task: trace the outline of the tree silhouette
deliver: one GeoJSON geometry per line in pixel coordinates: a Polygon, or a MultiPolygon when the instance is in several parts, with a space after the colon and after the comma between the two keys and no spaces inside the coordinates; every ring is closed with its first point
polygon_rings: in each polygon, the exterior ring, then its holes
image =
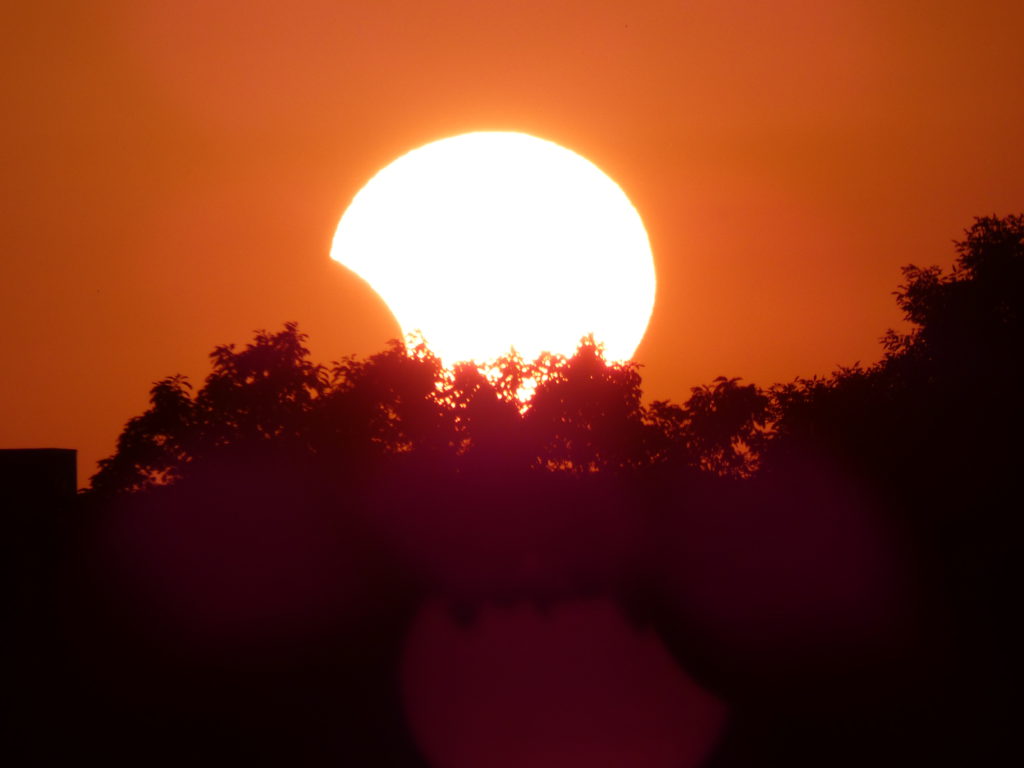
{"type": "MultiPolygon", "coordinates": [[[[1013,747],[997,719],[1010,711],[1021,681],[1009,673],[1020,651],[1012,614],[1021,573],[1020,465],[1024,217],[980,217],[957,244],[953,270],[909,265],[895,294],[908,328],[884,335],[882,360],[762,389],[727,376],[691,389],[686,401],[644,403],[638,365],[609,363],[592,338],[583,339],[574,354],[527,361],[516,355],[446,369],[422,342],[396,342],[374,356],[316,365],[296,324],[211,353],[212,371],[197,390],[181,375],[154,383],[147,411],[130,420],[83,499],[82,533],[69,537],[99,571],[87,622],[106,631],[86,655],[122,686],[96,712],[115,712],[143,742],[171,738],[157,723],[178,723],[202,709],[227,759],[258,730],[307,735],[308,713],[344,703],[343,748],[320,744],[326,754],[368,764],[419,765],[404,725],[393,679],[410,619],[425,594],[446,600],[464,625],[489,601],[525,601],[540,608],[595,595],[619,602],[655,631],[683,666],[737,714],[714,765],[980,764],[984,746],[1013,747]],[[241,679],[267,675],[276,675],[259,696],[230,693],[241,679]],[[252,656],[209,661],[225,634],[252,656]],[[898,578],[886,579],[893,551],[907,561],[898,578]]],[[[194,734],[181,741],[183,755],[203,740],[194,734]]],[[[282,736],[274,755],[288,755],[291,737],[282,736]]],[[[78,702],[90,700],[92,688],[83,684],[78,702]]]]}
{"type": "Polygon", "coordinates": [[[956,242],[957,258],[951,273],[945,274],[936,266],[921,268],[911,265],[904,268],[904,282],[896,292],[897,302],[913,328],[909,334],[887,333],[884,342],[892,360],[906,354],[936,364],[963,366],[964,362],[1005,361],[1013,358],[1014,343],[1020,340],[1022,321],[1020,312],[1022,285],[1024,278],[1024,215],[1003,217],[980,217],[966,232],[966,239],[956,242]]]}
{"type": "Polygon", "coordinates": [[[652,426],[653,453],[661,459],[674,464],[691,467],[722,477],[750,477],[757,469],[761,453],[771,435],[772,416],[769,397],[755,385],[741,385],[738,378],[718,377],[711,386],[705,385],[692,388],[690,397],[682,406],[666,401],[656,401],[647,409],[647,417],[652,426]]]}
{"type": "Polygon", "coordinates": [[[721,377],[712,387],[696,387],[684,407],[662,402],[644,406],[637,364],[608,362],[592,338],[583,339],[572,357],[549,354],[529,363],[513,353],[484,366],[465,362],[448,371],[424,344],[392,342],[387,350],[363,360],[348,358],[328,366],[311,363],[304,333],[292,322],[277,333],[260,332],[243,349],[220,345],[210,355],[213,369],[197,392],[181,374],[155,382],[150,394],[150,408],[127,423],[114,455],[102,461],[91,485],[100,494],[135,491],[173,483],[202,463],[240,454],[299,457],[351,468],[396,457],[446,463],[448,473],[466,464],[511,470],[530,468],[574,474],[626,470],[667,461],[725,475],[746,476],[753,470],[766,433],[766,397],[754,386],[721,377]]]}
{"type": "MultiPolygon", "coordinates": [[[[866,469],[872,468],[881,482],[901,482],[890,473],[901,463],[903,480],[908,480],[907,470],[930,472],[937,466],[947,467],[952,478],[968,465],[973,475],[1017,453],[1008,442],[1021,423],[1021,399],[1016,395],[1022,372],[1021,366],[1024,257],[1024,216],[980,217],[956,245],[957,259],[949,275],[937,267],[906,266],[895,298],[911,328],[906,332],[888,331],[882,340],[886,356],[874,366],[842,368],[831,377],[804,379],[771,388],[780,440],[770,449],[777,454],[799,442],[832,451],[866,469]]],[[[914,481],[928,486],[927,476],[914,481]]]]}
{"type": "Polygon", "coordinates": [[[685,438],[689,451],[696,457],[700,467],[722,475],[741,477],[749,476],[755,471],[759,455],[769,434],[769,399],[754,385],[740,385],[738,378],[718,377],[712,386],[695,387],[683,410],[686,414],[685,438]]]}
{"type": "Polygon", "coordinates": [[[641,401],[640,378],[634,364],[609,364],[604,360],[601,349],[591,338],[584,340],[571,358],[547,357],[540,362],[542,377],[524,418],[524,426],[534,451],[535,459],[540,467],[577,473],[607,471],[635,466],[644,461],[644,440],[646,428],[641,401]]]}
{"type": "Polygon", "coordinates": [[[456,366],[444,396],[452,411],[456,450],[459,455],[471,455],[476,459],[490,465],[505,464],[523,465],[527,462],[522,431],[521,404],[516,396],[523,385],[522,377],[526,368],[519,357],[510,356],[498,362],[498,368],[493,379],[478,367],[470,363],[462,363],[456,366]]]}
{"type": "MultiPolygon", "coordinates": [[[[983,762],[1009,747],[998,723],[1010,709],[1021,679],[1008,671],[1018,664],[1020,641],[1010,607],[1017,599],[1024,528],[1019,514],[1024,402],[1021,398],[1024,302],[1024,216],[979,217],[955,245],[957,257],[951,273],[936,267],[906,266],[895,296],[909,326],[906,332],[889,331],[882,339],[885,355],[877,365],[843,368],[828,378],[803,379],[771,388],[776,435],[765,450],[765,471],[772,472],[814,457],[826,457],[884,501],[887,519],[908,543],[922,599],[915,608],[922,612],[934,665],[924,676],[941,669],[955,670],[947,694],[936,693],[933,700],[957,715],[963,738],[949,741],[942,757],[952,765],[983,762]],[[970,697],[980,704],[967,713],[956,700],[970,697]],[[1003,680],[993,686],[983,680],[1003,680]]],[[[948,717],[922,705],[937,724],[948,717]]]]}
{"type": "Polygon", "coordinates": [[[91,486],[99,492],[132,491],[179,480],[189,465],[202,457],[241,446],[252,447],[273,442],[290,448],[302,447],[307,415],[328,387],[326,369],[309,361],[304,336],[293,322],[277,333],[257,332],[255,339],[240,351],[232,345],[220,345],[209,355],[214,368],[201,389],[194,393],[186,377],[176,374],[155,383],[150,393],[150,408],[129,421],[119,439],[116,454],[101,461],[91,486]]]}

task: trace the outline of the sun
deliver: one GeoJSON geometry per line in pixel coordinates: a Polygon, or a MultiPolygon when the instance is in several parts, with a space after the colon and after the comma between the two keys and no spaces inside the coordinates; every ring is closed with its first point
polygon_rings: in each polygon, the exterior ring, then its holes
{"type": "Polygon", "coordinates": [[[419,333],[443,363],[492,360],[514,349],[529,361],[546,352],[571,355],[582,337],[593,334],[610,361],[630,360],[643,336],[653,308],[656,284],[653,257],[642,219],[621,188],[592,162],[553,142],[515,132],[476,132],[439,140],[404,154],[376,174],[359,192],[341,217],[330,256],[362,277],[385,300],[405,334],[419,333]]]}

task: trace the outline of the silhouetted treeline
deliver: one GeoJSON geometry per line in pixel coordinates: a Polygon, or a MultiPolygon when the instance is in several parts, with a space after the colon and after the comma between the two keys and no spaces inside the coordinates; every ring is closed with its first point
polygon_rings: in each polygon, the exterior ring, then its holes
{"type": "Polygon", "coordinates": [[[349,359],[327,366],[313,364],[295,323],[276,333],[261,332],[242,350],[222,345],[211,354],[214,370],[197,392],[183,376],[172,376],[153,385],[150,409],[127,424],[112,458],[104,460],[92,483],[93,492],[104,495],[143,490],[172,482],[235,453],[275,453],[320,462],[340,472],[359,467],[429,462],[445,473],[464,474],[484,468],[565,472],[571,474],[622,472],[665,463],[742,477],[754,470],[769,414],[769,399],[754,386],[721,377],[710,387],[697,387],[682,408],[663,401],[644,406],[636,364],[609,364],[592,340],[584,340],[572,358],[550,355],[529,364],[513,354],[483,368],[465,363],[448,372],[423,344],[408,352],[400,342],[366,360],[349,359]]]}
{"type": "Polygon", "coordinates": [[[763,389],[729,377],[693,389],[683,403],[644,402],[637,365],[606,363],[599,347],[586,338],[573,356],[524,361],[512,354],[487,366],[445,370],[425,346],[394,344],[374,357],[314,364],[296,325],[212,352],[212,374],[197,388],[180,375],[155,383],[147,411],[132,420],[53,541],[53,587],[22,620],[41,669],[20,743],[44,762],[82,755],[115,764],[216,763],[426,765],[423,746],[411,731],[400,671],[408,629],[429,601],[442,601],[460,627],[472,628],[488,605],[522,605],[545,615],[561,606],[594,599],[617,605],[638,630],[655,632],[680,667],[729,712],[723,735],[710,734],[707,766],[990,765],[1016,750],[1011,717],[1020,684],[1015,599],[1021,571],[1020,482],[1024,217],[979,218],[958,244],[955,269],[907,267],[896,295],[910,330],[884,336],[882,361],[763,389]]]}

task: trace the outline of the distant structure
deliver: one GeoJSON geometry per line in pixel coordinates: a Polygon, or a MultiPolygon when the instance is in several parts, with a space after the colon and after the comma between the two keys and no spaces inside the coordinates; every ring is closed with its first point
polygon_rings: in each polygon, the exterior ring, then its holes
{"type": "MultiPolygon", "coordinates": [[[[5,693],[10,691],[13,708],[13,763],[21,763],[19,752],[29,757],[24,762],[34,762],[60,708],[54,704],[68,695],[69,683],[62,675],[61,644],[64,628],[59,606],[62,562],[77,496],[76,450],[44,448],[40,449],[0,449],[0,511],[3,515],[0,527],[0,568],[5,576],[0,581],[0,600],[3,606],[5,651],[3,665],[5,693]]],[[[4,755],[10,754],[9,741],[4,748],[4,755]]]]}
{"type": "Polygon", "coordinates": [[[46,606],[61,539],[75,502],[77,489],[76,451],[71,449],[0,449],[0,508],[3,512],[3,523],[0,529],[0,555],[6,575],[0,590],[0,596],[6,609],[13,609],[23,625],[17,638],[28,647],[39,639],[33,633],[41,621],[40,606],[46,606]]]}
{"type": "Polygon", "coordinates": [[[0,507],[16,512],[27,513],[64,507],[74,499],[77,489],[77,451],[73,449],[41,448],[37,449],[0,449],[0,507]]]}

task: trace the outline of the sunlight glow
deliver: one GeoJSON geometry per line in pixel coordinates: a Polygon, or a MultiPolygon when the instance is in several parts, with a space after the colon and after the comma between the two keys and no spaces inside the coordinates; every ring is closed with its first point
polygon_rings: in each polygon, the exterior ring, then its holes
{"type": "Polygon", "coordinates": [[[419,332],[432,351],[446,363],[493,360],[514,348],[528,361],[544,352],[572,354],[582,337],[592,332],[611,362],[631,359],[646,329],[654,303],[655,277],[652,253],[641,218],[620,187],[591,162],[558,144],[516,132],[477,132],[440,140],[407,153],[376,174],[356,196],[340,220],[330,256],[362,277],[385,300],[406,335],[419,332]]]}

